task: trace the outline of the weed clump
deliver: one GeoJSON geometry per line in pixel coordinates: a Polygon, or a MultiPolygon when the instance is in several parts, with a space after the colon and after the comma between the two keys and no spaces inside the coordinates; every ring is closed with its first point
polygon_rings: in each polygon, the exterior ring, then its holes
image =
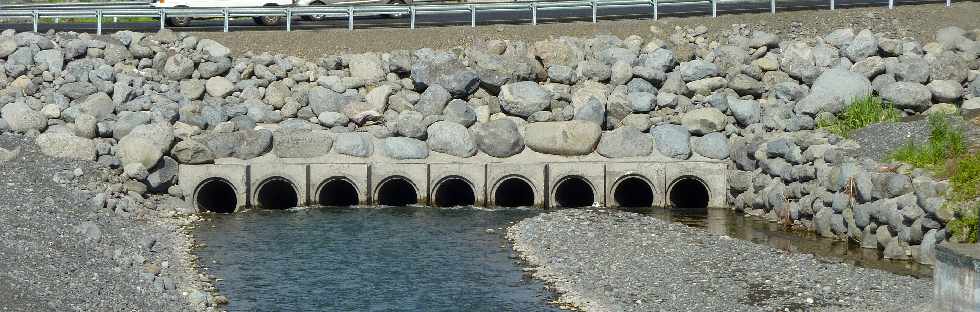
{"type": "Polygon", "coordinates": [[[855,100],[845,111],[839,114],[836,119],[826,120],[819,120],[818,126],[825,129],[830,132],[842,137],[847,137],[855,130],[877,123],[898,121],[901,116],[900,112],[888,103],[884,103],[880,97],[871,96],[867,96],[855,100]]]}

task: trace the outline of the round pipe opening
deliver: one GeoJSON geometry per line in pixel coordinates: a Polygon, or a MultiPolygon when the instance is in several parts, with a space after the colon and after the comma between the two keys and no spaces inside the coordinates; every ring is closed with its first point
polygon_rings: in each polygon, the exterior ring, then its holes
{"type": "Polygon", "coordinates": [[[669,194],[670,203],[673,208],[679,208],[686,209],[690,208],[699,209],[707,208],[709,197],[709,193],[705,184],[701,181],[692,177],[682,177],[674,182],[670,189],[669,194]]]}
{"type": "Polygon", "coordinates": [[[403,178],[392,178],[383,182],[382,182],[378,189],[377,196],[378,204],[386,206],[404,206],[416,204],[418,203],[418,197],[416,189],[412,183],[403,178]]]}
{"type": "Polygon", "coordinates": [[[590,207],[595,203],[595,195],[591,186],[585,179],[581,177],[574,176],[565,178],[559,182],[555,189],[555,200],[558,207],[563,208],[590,207]]]}
{"type": "Polygon", "coordinates": [[[494,192],[494,205],[500,207],[530,207],[534,205],[534,191],[531,185],[523,179],[514,177],[504,179],[502,182],[501,181],[494,192]]]}
{"type": "Polygon", "coordinates": [[[278,210],[292,208],[298,206],[298,193],[291,182],[283,178],[271,178],[267,180],[259,186],[256,199],[258,206],[265,209],[278,210]]]}
{"type": "Polygon", "coordinates": [[[433,195],[433,205],[436,207],[446,207],[471,206],[475,204],[476,200],[473,189],[469,182],[462,178],[456,177],[452,177],[444,180],[436,185],[433,195]]]}
{"type": "Polygon", "coordinates": [[[614,188],[613,193],[613,198],[619,207],[628,208],[648,208],[653,206],[654,200],[654,193],[650,184],[643,178],[635,176],[631,176],[622,179],[614,188]]]}
{"type": "Polygon", "coordinates": [[[237,195],[235,189],[228,181],[218,178],[207,180],[200,184],[195,196],[198,210],[203,211],[207,211],[217,213],[230,213],[234,212],[237,206],[237,195]]]}
{"type": "Polygon", "coordinates": [[[319,192],[318,200],[319,206],[341,207],[356,206],[359,202],[358,193],[353,183],[345,179],[338,178],[330,180],[323,184],[319,192]]]}

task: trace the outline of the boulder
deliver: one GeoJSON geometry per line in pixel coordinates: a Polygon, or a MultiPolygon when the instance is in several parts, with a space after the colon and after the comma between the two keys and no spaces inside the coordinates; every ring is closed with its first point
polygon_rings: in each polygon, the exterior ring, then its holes
{"type": "Polygon", "coordinates": [[[429,151],[426,142],[414,138],[398,137],[389,137],[384,139],[383,148],[386,156],[390,158],[399,160],[408,159],[423,159],[428,157],[429,151]]]}
{"type": "Polygon", "coordinates": [[[601,136],[601,129],[598,124],[586,121],[576,120],[571,121],[549,122],[544,122],[532,123],[526,126],[525,131],[525,142],[528,148],[540,153],[566,156],[585,155],[591,153],[595,148],[601,136]]]}
{"type": "Polygon", "coordinates": [[[383,65],[381,58],[377,53],[365,53],[363,54],[350,55],[347,61],[350,69],[351,77],[361,79],[366,82],[371,83],[384,80],[386,74],[383,65]]]}
{"type": "Polygon", "coordinates": [[[373,144],[369,134],[361,133],[342,133],[337,135],[333,147],[334,151],[339,154],[357,157],[369,157],[373,152],[373,144]]]}
{"type": "Polygon", "coordinates": [[[207,92],[207,94],[213,97],[217,97],[222,98],[230,94],[235,88],[234,84],[229,80],[224,77],[218,76],[216,77],[212,77],[207,80],[205,84],[205,88],[207,92]]]}
{"type": "Polygon", "coordinates": [[[743,127],[760,122],[762,110],[761,105],[757,100],[743,100],[733,97],[729,97],[727,101],[729,108],[737,123],[743,127]]]}
{"type": "Polygon", "coordinates": [[[58,132],[55,133],[49,132],[38,136],[35,141],[43,154],[53,157],[93,161],[97,158],[97,153],[95,145],[93,141],[89,139],[76,136],[70,133],[58,132]]]}
{"type": "Polygon", "coordinates": [[[198,141],[192,139],[190,140],[183,140],[174,145],[174,146],[170,153],[179,163],[186,164],[203,164],[213,162],[215,158],[214,153],[209,149],[207,145],[198,141]]]}
{"type": "Polygon", "coordinates": [[[421,58],[412,66],[411,77],[415,83],[421,85],[423,89],[433,85],[438,85],[444,87],[454,98],[462,98],[476,91],[480,83],[479,75],[474,71],[468,68],[461,62],[457,59],[444,59],[436,60],[421,58]]]}
{"type": "Polygon", "coordinates": [[[928,109],[931,104],[932,93],[929,88],[921,84],[913,82],[897,82],[885,86],[881,92],[881,98],[893,104],[896,108],[903,109],[909,109],[920,112],[928,109]]]}
{"type": "Polygon", "coordinates": [[[439,121],[434,123],[427,128],[427,137],[426,142],[429,148],[433,151],[447,154],[459,157],[470,157],[476,154],[477,150],[476,142],[472,135],[466,127],[458,123],[447,121],[439,121]]]}
{"type": "Polygon", "coordinates": [[[32,130],[42,131],[48,127],[47,118],[41,112],[33,110],[28,104],[22,101],[17,101],[3,106],[0,110],[0,114],[10,130],[21,132],[32,130]]]}
{"type": "Polygon", "coordinates": [[[130,135],[122,139],[117,146],[118,149],[117,154],[123,165],[136,164],[141,164],[144,168],[154,167],[163,155],[163,153],[155,143],[144,137],[130,135]]]}
{"type": "Polygon", "coordinates": [[[507,118],[503,118],[489,121],[485,123],[479,123],[470,128],[479,149],[488,155],[499,158],[506,158],[518,154],[523,151],[525,144],[517,125],[513,120],[507,118]]]}
{"type": "Polygon", "coordinates": [[[845,69],[837,68],[833,68],[823,72],[814,82],[809,94],[797,103],[794,110],[798,113],[810,115],[815,115],[822,112],[838,113],[851,104],[855,100],[868,96],[872,94],[872,86],[870,81],[865,76],[845,69]]]}
{"type": "Polygon", "coordinates": [[[622,127],[611,131],[603,132],[600,140],[596,149],[597,153],[608,158],[647,156],[651,153],[653,146],[653,141],[650,136],[633,127],[622,127]]]}
{"type": "Polygon", "coordinates": [[[89,96],[83,101],[79,107],[81,112],[94,116],[101,121],[112,115],[115,109],[115,106],[110,96],[103,92],[96,93],[89,96]]]}
{"type": "Polygon", "coordinates": [[[501,89],[499,97],[501,101],[501,109],[505,112],[509,114],[523,117],[527,117],[536,112],[546,109],[550,105],[552,97],[551,93],[533,81],[523,81],[504,85],[501,89]]]}
{"type": "Polygon", "coordinates": [[[713,159],[723,160],[728,158],[730,154],[730,149],[727,138],[723,133],[715,132],[699,137],[694,137],[691,141],[691,148],[699,155],[713,159]]]}
{"type": "Polygon", "coordinates": [[[428,87],[420,96],[419,99],[415,105],[415,110],[416,110],[426,116],[437,115],[442,114],[447,104],[452,98],[451,94],[444,88],[438,85],[428,87]]]}
{"type": "Polygon", "coordinates": [[[182,54],[176,54],[169,57],[165,62],[163,69],[163,73],[166,78],[172,80],[177,81],[190,78],[195,68],[195,62],[182,54]]]}
{"type": "Polygon", "coordinates": [[[424,138],[426,133],[426,129],[428,125],[424,122],[425,116],[421,113],[414,111],[404,111],[398,115],[396,126],[396,131],[400,136],[415,138],[424,138]]]}
{"type": "Polygon", "coordinates": [[[670,124],[663,124],[651,128],[650,132],[653,136],[656,148],[661,154],[672,158],[684,160],[689,158],[691,154],[690,145],[690,132],[686,127],[670,124]]]}
{"type": "Polygon", "coordinates": [[[699,135],[703,135],[709,133],[721,131],[725,129],[728,124],[727,116],[719,110],[713,107],[697,109],[684,114],[681,121],[683,126],[689,129],[692,134],[699,135]]]}
{"type": "Polygon", "coordinates": [[[325,155],[329,153],[333,144],[333,137],[328,131],[318,130],[311,131],[305,130],[279,130],[274,133],[273,140],[273,148],[276,155],[281,158],[311,158],[325,155]]]}

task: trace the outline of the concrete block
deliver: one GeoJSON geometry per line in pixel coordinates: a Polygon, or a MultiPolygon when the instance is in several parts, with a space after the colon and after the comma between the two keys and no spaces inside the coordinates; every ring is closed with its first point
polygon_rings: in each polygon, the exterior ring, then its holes
{"type": "Polygon", "coordinates": [[[642,207],[666,207],[667,203],[666,194],[666,168],[664,163],[638,162],[625,162],[621,163],[606,163],[605,168],[605,195],[607,207],[612,208],[629,207],[638,208],[635,203],[648,201],[644,198],[648,190],[654,195],[649,199],[650,205],[642,207]]]}
{"type": "Polygon", "coordinates": [[[547,202],[548,207],[556,207],[605,206],[605,172],[604,163],[580,162],[571,162],[567,163],[548,163],[546,177],[548,188],[548,195],[547,202]],[[591,204],[588,204],[588,192],[591,192],[591,204]]]}
{"type": "MultiPolygon", "coordinates": [[[[667,200],[668,206],[674,206],[672,200],[676,194],[678,200],[696,200],[702,196],[697,190],[684,186],[696,184],[683,184],[695,180],[707,190],[707,208],[725,208],[727,204],[727,176],[728,172],[726,163],[709,161],[687,161],[685,162],[671,162],[665,163],[666,170],[667,200]]],[[[679,208],[700,208],[698,207],[675,207],[679,208]]]]}
{"type": "Polygon", "coordinates": [[[178,169],[178,185],[184,193],[187,204],[200,210],[206,210],[198,200],[200,191],[217,190],[210,187],[220,187],[226,185],[231,187],[233,198],[225,199],[221,199],[222,203],[233,200],[232,206],[232,211],[222,211],[225,212],[233,212],[249,205],[248,198],[249,186],[248,175],[247,171],[249,167],[242,165],[209,165],[180,165],[178,169]],[[210,184],[214,182],[219,184],[210,184]]]}
{"type": "MultiPolygon", "coordinates": [[[[375,205],[380,205],[382,198],[379,198],[379,193],[384,185],[398,180],[408,182],[416,194],[416,203],[420,205],[428,204],[428,165],[423,163],[383,163],[370,165],[370,172],[369,179],[371,194],[371,199],[375,205]]],[[[388,186],[393,188],[397,184],[393,184],[388,186]]]]}
{"type": "Polygon", "coordinates": [[[980,311],[980,280],[977,275],[980,271],[980,245],[974,244],[962,244],[944,243],[936,246],[936,261],[934,273],[934,295],[933,302],[935,306],[933,311],[948,311],[955,312],[980,311]]]}
{"type": "Polygon", "coordinates": [[[547,193],[545,172],[546,165],[538,163],[517,164],[511,163],[490,163],[486,165],[487,207],[505,206],[524,205],[529,202],[532,207],[545,208],[547,193]],[[523,200],[527,198],[527,187],[530,187],[530,200],[523,200]]]}
{"type": "Polygon", "coordinates": [[[338,181],[342,181],[350,184],[356,192],[358,205],[371,205],[371,195],[369,181],[369,164],[309,164],[309,186],[308,193],[310,197],[308,202],[312,205],[320,204],[321,193],[327,185],[338,181]]]}
{"type": "Polygon", "coordinates": [[[463,181],[472,189],[474,200],[473,206],[485,206],[486,202],[486,165],[480,164],[471,164],[452,163],[448,164],[429,164],[429,198],[433,205],[438,205],[437,200],[437,192],[444,191],[450,191],[452,180],[463,181]]]}
{"type": "Polygon", "coordinates": [[[264,191],[273,193],[266,194],[277,198],[274,202],[285,203],[292,199],[293,194],[287,194],[291,191],[295,193],[296,202],[296,206],[304,206],[308,204],[308,184],[307,165],[303,164],[261,163],[259,164],[254,164],[249,167],[249,180],[252,187],[250,196],[252,207],[259,207],[263,204],[259,197],[262,196],[264,191]],[[288,188],[274,189],[264,189],[268,187],[288,186],[288,188]]]}

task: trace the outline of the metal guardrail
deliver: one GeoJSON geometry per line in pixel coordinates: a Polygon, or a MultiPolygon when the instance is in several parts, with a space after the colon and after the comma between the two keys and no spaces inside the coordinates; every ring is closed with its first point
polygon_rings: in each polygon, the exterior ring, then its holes
{"type": "MultiPolygon", "coordinates": [[[[95,18],[97,34],[102,35],[103,18],[132,18],[147,17],[160,19],[160,30],[165,29],[165,19],[171,17],[218,18],[223,19],[223,32],[229,32],[229,19],[242,17],[276,16],[285,17],[285,31],[292,31],[292,17],[315,15],[333,17],[347,17],[349,31],[354,29],[355,16],[403,14],[409,15],[411,29],[416,29],[416,19],[418,15],[450,13],[470,13],[470,27],[477,26],[477,12],[529,12],[531,25],[537,25],[538,11],[550,11],[591,8],[591,19],[594,24],[598,21],[598,10],[602,8],[621,7],[646,7],[654,20],[659,19],[659,6],[698,3],[710,3],[712,17],[718,16],[718,1],[726,3],[741,3],[756,2],[763,3],[767,0],[667,0],[566,0],[559,1],[501,2],[458,4],[369,5],[349,6],[260,7],[226,8],[153,8],[144,2],[122,2],[126,8],[106,7],[107,3],[76,4],[56,6],[35,5],[31,8],[11,9],[13,5],[0,6],[0,18],[32,18],[33,31],[37,32],[42,18],[95,18]]],[[[776,0],[768,0],[771,14],[776,14],[776,0]]],[[[828,0],[830,10],[836,10],[836,0],[828,0]]],[[[888,9],[894,8],[896,0],[888,0],[888,9]]],[[[951,7],[951,0],[945,0],[946,7],[951,7]]]]}
{"type": "Polygon", "coordinates": [[[119,1],[117,2],[88,2],[66,3],[39,3],[17,4],[0,4],[0,10],[29,9],[29,10],[38,9],[98,9],[121,8],[150,8],[150,1],[119,1]]]}

